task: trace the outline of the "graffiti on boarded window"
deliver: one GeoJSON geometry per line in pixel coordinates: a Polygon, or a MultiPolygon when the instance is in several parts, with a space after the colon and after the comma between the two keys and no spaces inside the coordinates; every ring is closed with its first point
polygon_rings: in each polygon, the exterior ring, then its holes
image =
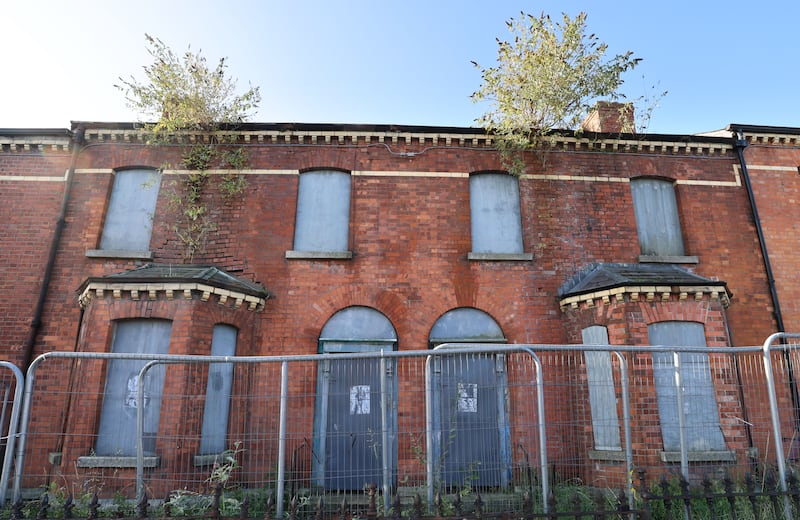
{"type": "Polygon", "coordinates": [[[357,385],[350,388],[350,415],[366,415],[370,414],[370,385],[357,385]]]}
{"type": "Polygon", "coordinates": [[[466,413],[477,413],[477,384],[473,383],[464,383],[458,382],[458,411],[466,413]]]}

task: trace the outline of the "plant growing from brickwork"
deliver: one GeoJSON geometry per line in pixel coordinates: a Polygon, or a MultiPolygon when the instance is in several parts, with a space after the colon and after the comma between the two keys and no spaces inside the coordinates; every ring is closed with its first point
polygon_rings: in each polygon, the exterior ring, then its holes
{"type": "Polygon", "coordinates": [[[144,67],[145,80],[119,78],[121,83],[115,86],[124,94],[129,107],[147,122],[142,123],[149,144],[156,145],[172,142],[178,135],[190,132],[205,134],[201,142],[186,147],[182,155],[182,164],[189,172],[180,183],[175,183],[169,198],[176,217],[172,224],[175,234],[184,247],[184,256],[190,261],[204,248],[209,233],[217,230],[217,224],[212,220],[207,190],[211,176],[208,171],[213,165],[229,171],[219,176],[216,183],[223,198],[229,200],[242,195],[246,187],[246,182],[240,171],[250,163],[248,153],[229,136],[220,136],[220,130],[244,122],[257,107],[261,99],[258,87],[251,87],[242,94],[237,94],[236,81],[226,75],[226,58],[221,58],[215,67],[211,68],[205,57],[189,50],[180,57],[158,38],[145,34],[149,54],[155,59],[152,64],[144,67]]]}
{"type": "MultiPolygon", "coordinates": [[[[497,66],[484,68],[477,63],[472,62],[481,71],[482,85],[471,95],[474,102],[488,101],[491,108],[477,121],[494,135],[495,143],[511,173],[520,174],[525,171],[520,152],[528,150],[538,151],[547,139],[556,139],[558,130],[576,130],[596,102],[600,100],[614,101],[626,98],[619,90],[623,83],[622,75],[635,68],[641,60],[630,51],[610,57],[606,56],[608,46],[592,34],[587,34],[586,16],[583,12],[572,18],[564,13],[558,22],[543,14],[535,16],[522,12],[519,18],[506,21],[513,38],[507,41],[498,39],[497,66]]],[[[646,100],[642,98],[633,102],[634,107],[646,100]]],[[[633,132],[635,128],[623,128],[623,132],[633,132]]],[[[643,112],[649,117],[650,109],[643,112]]],[[[620,113],[621,121],[626,114],[620,113]]]]}

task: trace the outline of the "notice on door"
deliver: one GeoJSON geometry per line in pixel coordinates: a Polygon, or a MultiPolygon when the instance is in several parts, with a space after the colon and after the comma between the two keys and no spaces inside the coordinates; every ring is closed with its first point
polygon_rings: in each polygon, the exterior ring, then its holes
{"type": "Polygon", "coordinates": [[[370,414],[370,385],[357,385],[350,388],[350,415],[366,415],[370,414]]]}
{"type": "Polygon", "coordinates": [[[477,384],[471,383],[464,383],[458,382],[458,399],[457,408],[458,412],[471,413],[477,413],[477,384]]]}

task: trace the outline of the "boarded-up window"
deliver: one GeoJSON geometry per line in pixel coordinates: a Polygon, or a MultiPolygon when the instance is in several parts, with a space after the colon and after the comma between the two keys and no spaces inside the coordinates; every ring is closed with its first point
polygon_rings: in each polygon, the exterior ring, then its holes
{"type": "MultiPolygon", "coordinates": [[[[227,449],[226,442],[233,374],[234,367],[232,363],[213,363],[209,365],[206,398],[203,419],[200,454],[218,454],[227,449]]],[[[211,350],[211,356],[234,356],[236,351],[237,329],[228,325],[219,324],[214,327],[211,350]]]]}
{"type": "Polygon", "coordinates": [[[667,180],[647,178],[631,179],[631,188],[641,254],[648,256],[681,256],[685,254],[677,205],[673,183],[667,180]]]}
{"type": "MultiPolygon", "coordinates": [[[[144,387],[143,399],[139,400],[138,391],[139,372],[147,361],[115,359],[109,362],[97,440],[95,451],[97,455],[112,456],[135,456],[137,448],[137,408],[142,407],[144,411],[143,442],[145,455],[154,455],[159,422],[161,400],[166,370],[162,364],[149,369],[143,381],[144,387]]],[[[168,352],[171,329],[171,322],[165,320],[147,319],[139,319],[116,322],[114,329],[112,353],[164,354],[168,352]]]]}
{"type": "Polygon", "coordinates": [[[149,251],[154,214],[161,180],[160,172],[153,170],[123,170],[115,173],[114,182],[104,225],[100,247],[105,250],[149,251]]]}
{"type": "Polygon", "coordinates": [[[321,170],[307,172],[300,174],[298,192],[296,223],[294,239],[294,249],[298,251],[313,252],[342,252],[348,250],[351,178],[348,172],[321,170]]]}
{"type": "MultiPolygon", "coordinates": [[[[721,432],[719,414],[709,363],[708,354],[703,352],[685,352],[679,354],[681,390],[683,405],[683,419],[686,430],[687,450],[696,451],[725,450],[725,442],[721,432]]],[[[677,392],[675,382],[674,355],[670,352],[653,353],[653,367],[664,448],[667,452],[680,450],[680,432],[678,424],[677,392]]],[[[703,324],[691,322],[670,321],[648,324],[648,334],[651,345],[706,347],[703,324]]]]}
{"type": "MultiPolygon", "coordinates": [[[[584,354],[586,365],[590,405],[594,438],[595,450],[621,450],[619,426],[611,358],[611,353],[607,351],[588,351],[584,354]]],[[[582,340],[585,345],[608,345],[608,335],[607,328],[602,326],[590,326],[582,330],[582,340]]]]}
{"type": "Polygon", "coordinates": [[[518,178],[504,173],[479,173],[470,175],[470,197],[472,253],[498,253],[519,254],[523,252],[518,178]]]}

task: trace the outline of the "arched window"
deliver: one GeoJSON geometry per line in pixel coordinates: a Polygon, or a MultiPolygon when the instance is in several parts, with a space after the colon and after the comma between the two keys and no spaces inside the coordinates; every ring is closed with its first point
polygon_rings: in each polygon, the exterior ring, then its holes
{"type": "Polygon", "coordinates": [[[330,318],[323,328],[320,335],[320,349],[322,353],[376,351],[380,351],[382,345],[388,346],[388,350],[393,350],[397,339],[396,331],[386,316],[372,308],[360,306],[353,306],[339,311],[330,318]]]}
{"type": "Polygon", "coordinates": [[[486,342],[497,343],[504,343],[506,340],[500,327],[493,318],[484,312],[477,309],[464,307],[451,310],[442,315],[434,324],[430,333],[430,343],[434,346],[439,344],[451,342],[470,343],[486,342]]]}

